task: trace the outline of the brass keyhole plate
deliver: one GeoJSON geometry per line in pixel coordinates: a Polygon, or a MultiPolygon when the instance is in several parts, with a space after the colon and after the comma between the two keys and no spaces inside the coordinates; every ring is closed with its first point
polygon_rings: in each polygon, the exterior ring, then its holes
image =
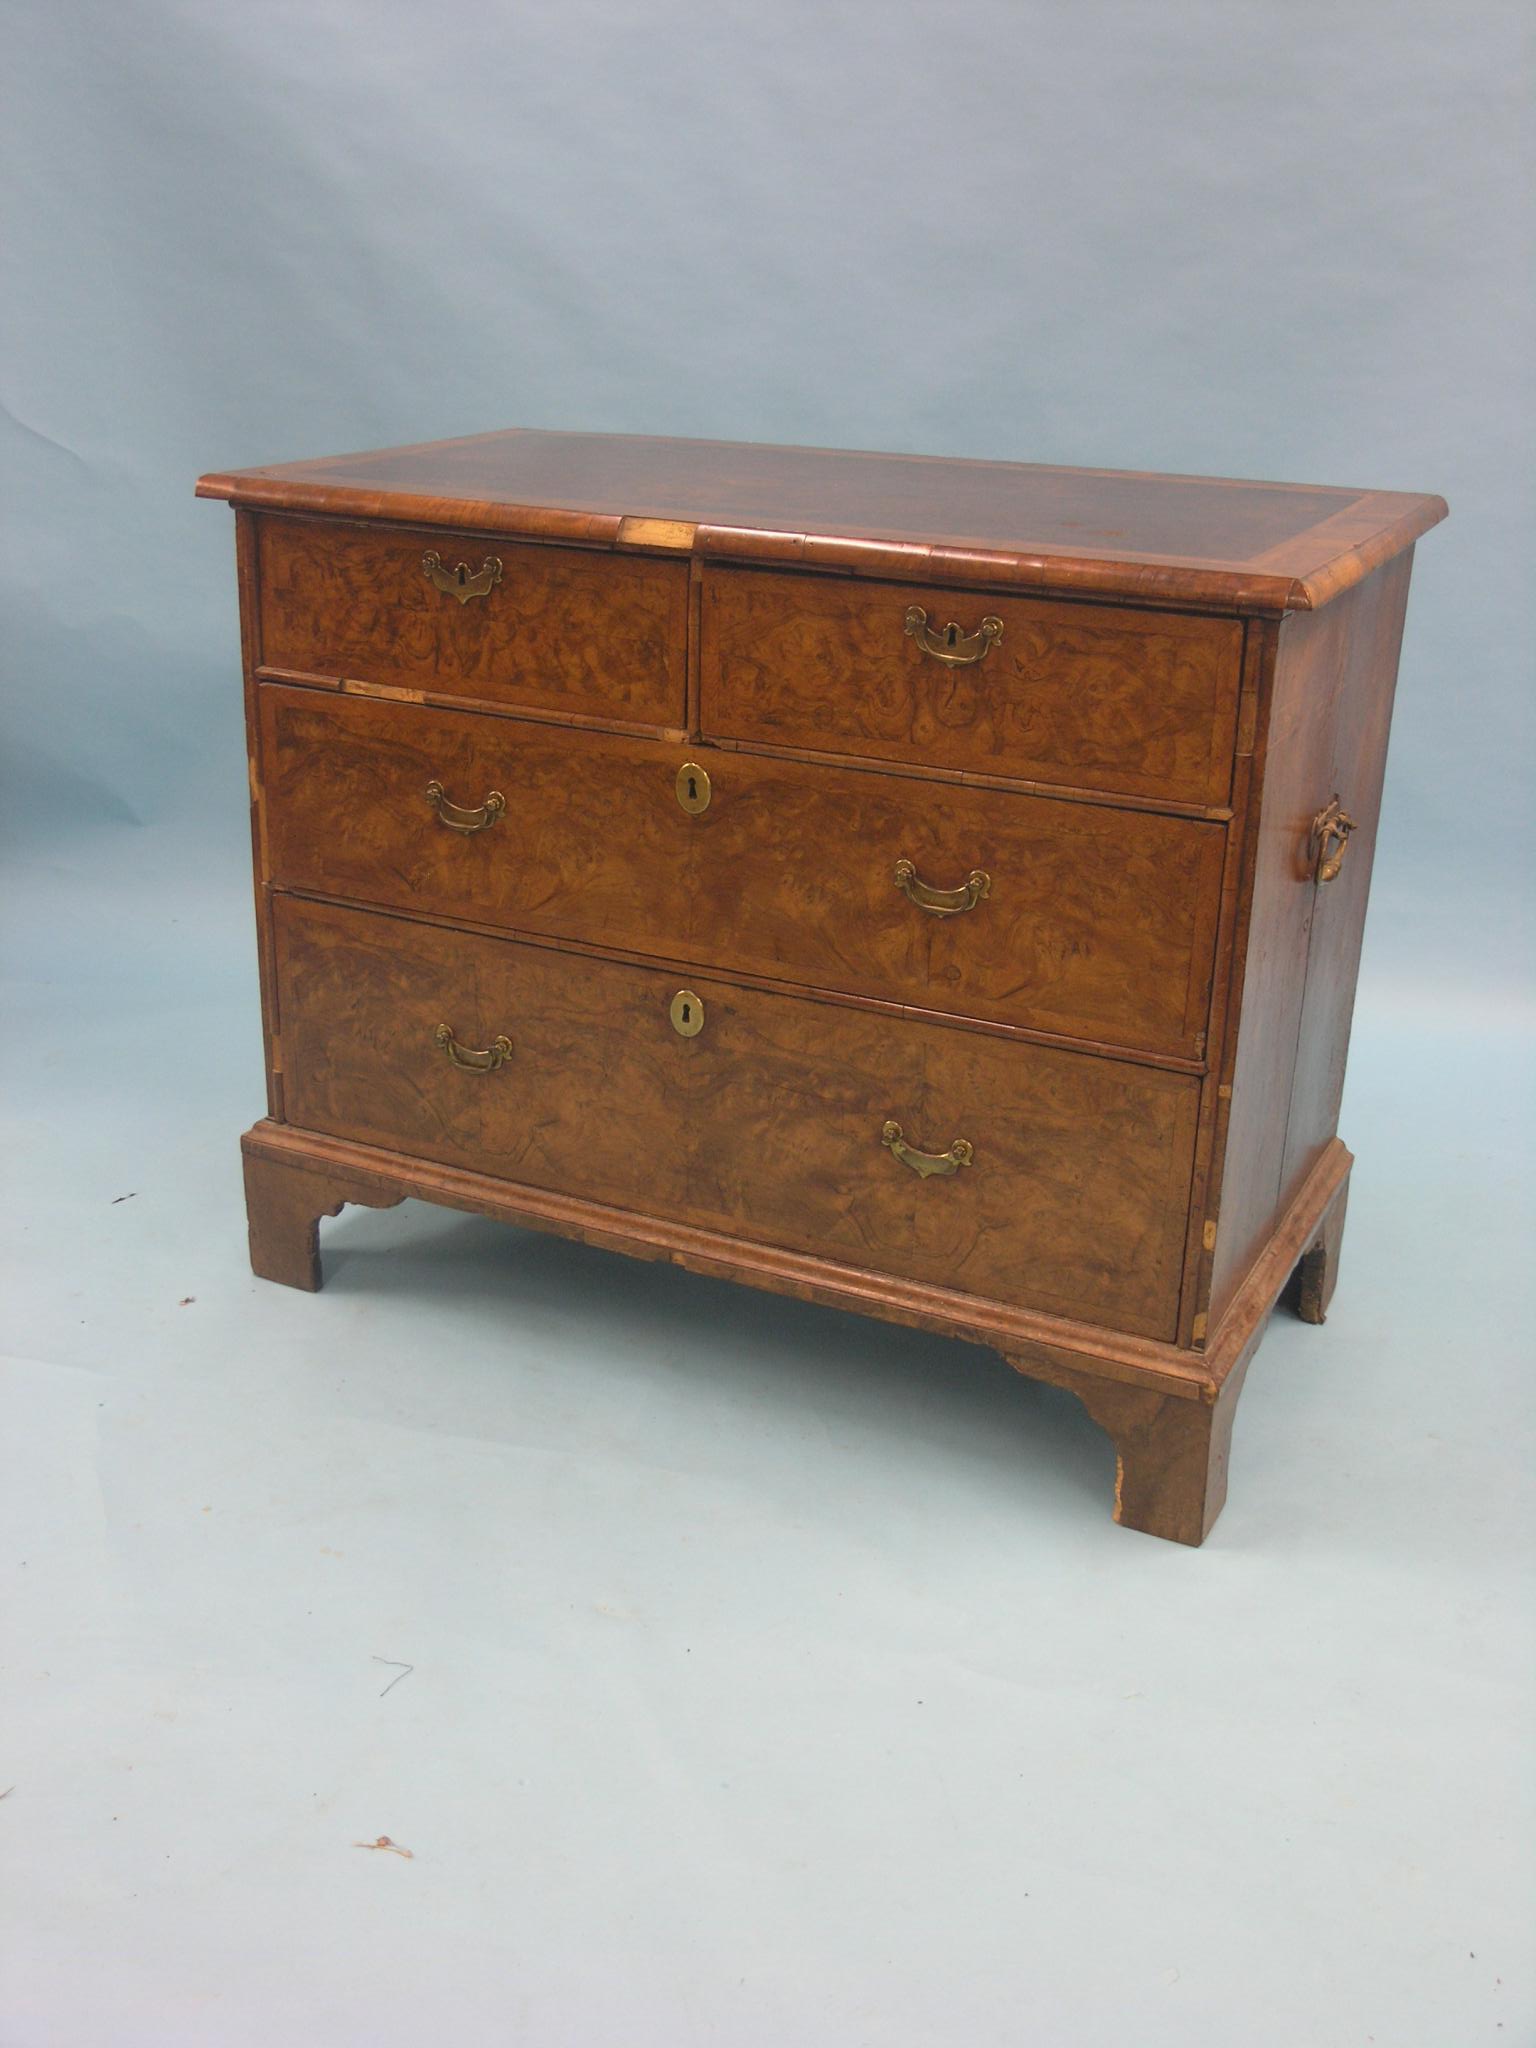
{"type": "Polygon", "coordinates": [[[704,1022],[704,1008],[698,996],[689,989],[681,989],[672,998],[669,1011],[671,1023],[678,1034],[686,1038],[696,1036],[702,1031],[704,1022]]]}
{"type": "Polygon", "coordinates": [[[702,814],[709,806],[712,794],[712,784],[708,772],[696,762],[684,762],[677,772],[675,787],[678,803],[691,816],[702,814]]]}

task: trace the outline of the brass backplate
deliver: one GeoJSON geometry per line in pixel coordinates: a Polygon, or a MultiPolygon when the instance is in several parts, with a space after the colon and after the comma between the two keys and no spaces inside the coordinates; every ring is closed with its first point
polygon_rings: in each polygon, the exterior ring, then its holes
{"type": "Polygon", "coordinates": [[[500,558],[487,556],[479,570],[472,573],[467,564],[461,561],[451,570],[445,567],[437,550],[427,551],[422,558],[422,572],[438,591],[455,598],[462,606],[473,598],[486,596],[503,578],[503,565],[500,558]]]}
{"type": "Polygon", "coordinates": [[[695,762],[687,761],[677,771],[675,786],[678,803],[690,815],[701,815],[709,806],[712,795],[712,784],[708,771],[695,762]]]}
{"type": "Polygon", "coordinates": [[[698,996],[689,989],[681,989],[673,996],[669,1009],[670,1020],[677,1033],[686,1038],[696,1036],[702,1031],[704,1023],[704,1007],[698,996]]]}

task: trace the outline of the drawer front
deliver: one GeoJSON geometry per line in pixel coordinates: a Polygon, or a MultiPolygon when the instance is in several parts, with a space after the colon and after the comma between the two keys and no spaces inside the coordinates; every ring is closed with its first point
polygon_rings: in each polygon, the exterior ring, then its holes
{"type": "Polygon", "coordinates": [[[1226,831],[1218,824],[1031,795],[726,752],[702,754],[714,783],[709,809],[697,822],[693,896],[701,956],[724,966],[1083,1040],[1193,1059],[1203,1054],[1226,831]]]}
{"type": "Polygon", "coordinates": [[[1225,831],[1212,823],[866,772],[544,727],[270,684],[260,691],[268,860],[277,885],[663,956],[1177,1057],[1197,1057],[1203,1047],[1225,831]],[[693,816],[678,805],[677,770],[694,758],[711,779],[709,807],[693,816]]]}
{"type": "Polygon", "coordinates": [[[1222,804],[1229,795],[1243,629],[1233,620],[999,596],[995,594],[720,568],[705,572],[702,597],[702,722],[710,736],[922,764],[1195,805],[1222,804]],[[910,632],[906,621],[914,609],[925,614],[926,626],[910,632]],[[1002,626],[995,640],[980,631],[988,617],[1002,626]],[[975,656],[955,665],[941,655],[975,656]]]}
{"type": "Polygon", "coordinates": [[[594,719],[677,728],[685,722],[687,564],[439,532],[266,516],[258,522],[260,647],[264,665],[594,719]]]}
{"type": "Polygon", "coordinates": [[[682,750],[622,736],[572,730],[312,689],[266,684],[258,692],[268,874],[280,886],[646,953],[678,954],[693,910],[688,871],[693,823],[678,806],[673,785],[682,750]]]}
{"type": "Polygon", "coordinates": [[[275,917],[286,1114],[295,1124],[549,1189],[1157,1338],[1174,1336],[1199,1084],[1184,1075],[692,977],[691,1000],[702,1005],[703,1029],[683,1037],[670,1020],[678,976],[291,898],[277,898],[275,917]],[[908,1157],[953,1168],[922,1175],[902,1157],[908,1157]],[[969,1164],[954,1166],[956,1140],[973,1148],[969,1164]]]}

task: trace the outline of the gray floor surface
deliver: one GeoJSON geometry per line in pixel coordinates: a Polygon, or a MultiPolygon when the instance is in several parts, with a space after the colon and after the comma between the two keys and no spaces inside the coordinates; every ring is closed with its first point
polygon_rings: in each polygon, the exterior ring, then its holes
{"type": "Polygon", "coordinates": [[[260,1110],[248,894],[177,860],[175,842],[122,834],[106,866],[92,849],[13,878],[6,955],[4,1666],[0,1740],[3,2048],[452,2042],[458,2047],[1096,2044],[1434,2048],[1532,2040],[1531,1301],[1510,1283],[1529,1258],[1527,1049],[1514,1018],[1443,991],[1364,986],[1343,1133],[1358,1153],[1340,1295],[1324,1330],[1277,1316],[1243,1395],[1225,1517],[1198,1553],[1114,1528],[1110,1447],[1070,1397],[1021,1382],[985,1353],[413,1204],[324,1225],[328,1287],[314,1298],[253,1281],[246,1267],[236,1137],[260,1110]]]}

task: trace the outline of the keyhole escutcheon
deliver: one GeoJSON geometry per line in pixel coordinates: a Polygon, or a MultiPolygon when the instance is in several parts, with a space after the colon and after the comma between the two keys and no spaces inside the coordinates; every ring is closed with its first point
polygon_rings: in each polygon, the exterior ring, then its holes
{"type": "Polygon", "coordinates": [[[696,762],[687,761],[678,769],[675,781],[675,794],[680,805],[689,815],[700,815],[709,807],[712,794],[712,783],[708,772],[696,762]]]}
{"type": "Polygon", "coordinates": [[[669,1013],[671,1022],[678,1035],[688,1038],[698,1035],[702,1031],[704,1022],[704,1008],[698,996],[692,990],[682,989],[675,994],[671,1001],[669,1013]]]}

